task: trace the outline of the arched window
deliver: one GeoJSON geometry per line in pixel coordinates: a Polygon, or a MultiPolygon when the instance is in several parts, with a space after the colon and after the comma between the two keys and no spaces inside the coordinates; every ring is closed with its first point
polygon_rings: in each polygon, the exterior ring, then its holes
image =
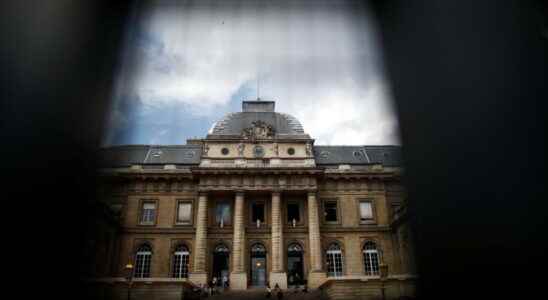
{"type": "Polygon", "coordinates": [[[302,252],[302,248],[299,244],[295,243],[293,243],[288,246],[288,252],[302,252]]]}
{"type": "Polygon", "coordinates": [[[302,246],[297,243],[293,243],[288,246],[287,251],[287,265],[288,285],[299,285],[304,284],[304,279],[305,279],[304,275],[303,256],[303,250],[302,246]]]}
{"type": "Polygon", "coordinates": [[[365,274],[371,276],[375,275],[379,275],[379,256],[377,248],[375,243],[371,241],[369,241],[364,244],[363,251],[364,264],[365,274]]]}
{"type": "Polygon", "coordinates": [[[214,252],[219,253],[228,253],[229,251],[228,247],[224,244],[220,244],[218,245],[217,245],[214,251],[214,252]]]}
{"type": "Polygon", "coordinates": [[[254,253],[260,254],[264,254],[266,253],[266,249],[263,244],[257,243],[251,247],[251,252],[254,253]]]}
{"type": "Polygon", "coordinates": [[[327,271],[329,277],[341,277],[343,274],[343,260],[341,248],[338,243],[333,243],[329,245],[326,253],[327,261],[327,271]]]}
{"type": "Polygon", "coordinates": [[[134,277],[139,278],[145,278],[150,277],[150,271],[152,251],[151,247],[147,244],[142,244],[138,249],[135,256],[135,266],[134,277]]]}
{"type": "Polygon", "coordinates": [[[187,278],[188,276],[189,254],[190,254],[188,248],[184,245],[178,245],[173,254],[173,277],[176,278],[187,278]]]}

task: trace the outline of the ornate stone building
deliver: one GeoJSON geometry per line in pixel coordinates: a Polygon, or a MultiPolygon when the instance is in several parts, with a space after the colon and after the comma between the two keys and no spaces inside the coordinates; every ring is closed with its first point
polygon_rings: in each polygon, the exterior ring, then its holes
{"type": "Polygon", "coordinates": [[[251,287],[278,284],[282,287],[307,284],[310,288],[325,287],[332,291],[331,296],[336,297],[337,286],[375,287],[380,281],[382,265],[388,265],[388,293],[394,296],[413,293],[414,268],[410,233],[405,222],[405,193],[401,183],[402,167],[399,146],[320,146],[305,132],[298,120],[287,114],[275,112],[275,103],[271,101],[244,101],[242,112],[230,113],[214,124],[205,138],[188,140],[186,145],[145,145],[117,146],[103,149],[104,167],[100,172],[105,180],[104,196],[120,213],[121,226],[118,240],[108,247],[112,255],[109,278],[122,280],[127,275],[126,264],[132,263],[134,281],[155,284],[178,282],[206,283],[214,277],[228,280],[231,289],[247,289],[251,287]]]}

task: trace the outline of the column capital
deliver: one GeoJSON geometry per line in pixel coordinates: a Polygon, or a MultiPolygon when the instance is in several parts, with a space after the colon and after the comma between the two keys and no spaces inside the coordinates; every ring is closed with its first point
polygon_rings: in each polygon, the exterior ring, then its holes
{"type": "Polygon", "coordinates": [[[279,190],[273,190],[271,193],[272,196],[275,196],[280,197],[281,193],[281,191],[279,190]]]}
{"type": "Polygon", "coordinates": [[[312,196],[315,197],[317,196],[317,191],[315,190],[311,191],[307,191],[307,196],[310,197],[312,196]]]}
{"type": "Polygon", "coordinates": [[[245,193],[245,191],[243,190],[236,190],[235,192],[235,196],[238,197],[238,196],[243,197],[244,197],[245,193]]]}
{"type": "Polygon", "coordinates": [[[208,196],[208,192],[206,191],[199,191],[198,194],[199,197],[206,197],[208,196]]]}

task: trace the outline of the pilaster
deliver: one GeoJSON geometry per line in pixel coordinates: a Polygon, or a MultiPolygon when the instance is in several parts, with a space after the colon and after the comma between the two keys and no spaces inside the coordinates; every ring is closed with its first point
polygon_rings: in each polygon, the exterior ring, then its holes
{"type": "Polygon", "coordinates": [[[193,272],[189,273],[189,280],[196,284],[206,284],[207,282],[206,264],[207,242],[207,211],[208,199],[206,193],[200,193],[198,199],[198,207],[196,225],[196,238],[193,256],[194,256],[193,272]]]}
{"type": "Polygon", "coordinates": [[[316,197],[316,192],[308,192],[307,199],[308,197],[308,214],[309,236],[311,269],[308,275],[308,284],[310,288],[316,288],[324,282],[326,278],[326,274],[322,267],[322,262],[321,245],[319,223],[318,205],[316,197]]]}
{"type": "Polygon", "coordinates": [[[272,245],[272,269],[270,275],[270,282],[272,288],[277,284],[283,289],[287,289],[287,276],[283,269],[283,232],[281,216],[281,201],[279,192],[273,192],[272,195],[271,207],[272,213],[271,219],[272,219],[271,233],[272,245]]]}
{"type": "Polygon", "coordinates": [[[245,243],[245,232],[244,209],[244,192],[237,192],[235,198],[234,226],[233,243],[233,253],[232,257],[233,261],[233,269],[230,275],[231,288],[234,290],[243,290],[247,289],[247,274],[244,267],[245,243]]]}

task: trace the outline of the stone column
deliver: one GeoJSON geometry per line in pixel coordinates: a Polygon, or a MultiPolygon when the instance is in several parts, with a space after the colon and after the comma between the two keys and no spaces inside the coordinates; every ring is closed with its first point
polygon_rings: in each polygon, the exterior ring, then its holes
{"type": "Polygon", "coordinates": [[[230,275],[230,281],[231,289],[236,290],[243,290],[247,289],[247,274],[244,266],[245,256],[245,229],[244,206],[244,192],[237,192],[235,198],[234,222],[232,263],[233,261],[232,271],[230,275]]]}
{"type": "Polygon", "coordinates": [[[193,253],[194,260],[193,263],[193,271],[189,275],[189,280],[196,284],[207,283],[206,263],[207,245],[207,214],[208,210],[207,205],[208,200],[206,193],[200,193],[198,199],[198,206],[196,222],[196,226],[195,245],[193,253]]]}
{"type": "Polygon", "coordinates": [[[283,227],[281,217],[281,207],[280,192],[273,192],[272,195],[271,207],[272,213],[271,220],[272,218],[271,232],[272,256],[272,269],[270,273],[270,286],[273,287],[277,284],[283,289],[287,289],[287,277],[283,267],[283,247],[284,243],[283,240],[283,227]]]}
{"type": "Polygon", "coordinates": [[[309,228],[310,262],[311,269],[308,275],[308,284],[310,288],[316,288],[323,283],[326,278],[326,273],[323,271],[321,241],[320,237],[319,222],[318,205],[316,197],[316,192],[308,192],[308,226],[309,228]]]}

